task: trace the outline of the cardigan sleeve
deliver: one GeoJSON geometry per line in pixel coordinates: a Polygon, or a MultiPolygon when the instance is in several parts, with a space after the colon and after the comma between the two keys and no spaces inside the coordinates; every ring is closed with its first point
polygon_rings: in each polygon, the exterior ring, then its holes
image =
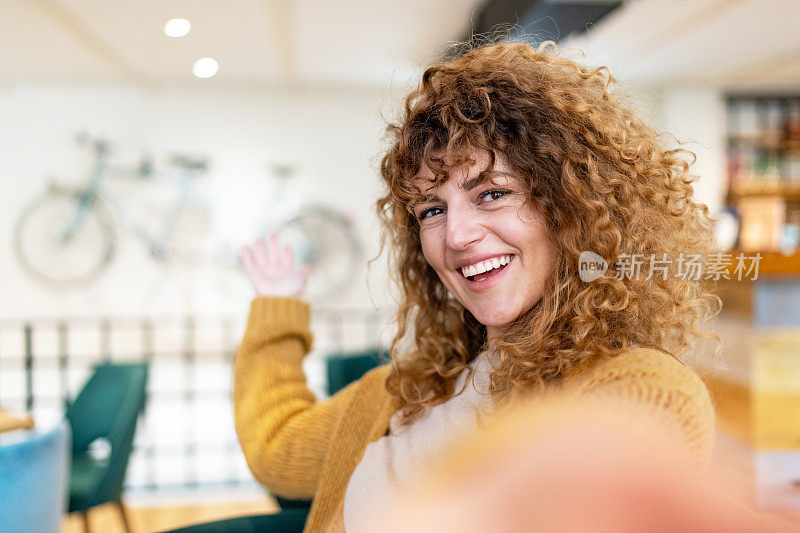
{"type": "Polygon", "coordinates": [[[279,495],[291,498],[311,498],[316,491],[324,460],[337,423],[356,388],[355,382],[328,400],[318,402],[307,386],[301,362],[311,348],[313,338],[309,328],[309,305],[298,298],[280,297],[257,297],[252,302],[244,336],[235,356],[233,392],[235,427],[247,464],[258,481],[279,495]]]}
{"type": "Polygon", "coordinates": [[[668,430],[682,442],[692,461],[697,466],[704,467],[708,465],[712,455],[715,432],[715,417],[713,405],[706,386],[696,373],[666,353],[650,349],[636,348],[599,363],[581,382],[577,393],[585,399],[600,398],[614,400],[614,416],[620,419],[645,415],[652,418],[653,422],[668,430]]]}

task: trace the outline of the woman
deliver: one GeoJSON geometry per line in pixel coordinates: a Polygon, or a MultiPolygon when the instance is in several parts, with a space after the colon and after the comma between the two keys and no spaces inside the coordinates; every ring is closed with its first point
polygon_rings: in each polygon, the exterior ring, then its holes
{"type": "Polygon", "coordinates": [[[669,429],[698,465],[708,460],[713,437],[713,409],[702,381],[676,359],[700,332],[696,326],[712,313],[716,301],[704,292],[699,281],[679,276],[681,254],[705,254],[711,249],[706,206],[693,202],[689,164],[678,150],[665,150],[658,135],[610,95],[611,76],[603,69],[587,69],[543,46],[536,50],[524,44],[494,44],[427,68],[420,86],[407,97],[401,123],[389,127],[392,143],[380,166],[387,193],[377,204],[402,294],[397,316],[398,330],[390,350],[392,364],[374,370],[327,401],[318,402],[306,386],[300,362],[311,346],[308,306],[296,297],[307,273],[294,270],[290,252],[275,240],[243,250],[243,262],[259,296],[252,303],[247,329],[236,358],[234,394],[237,432],[247,461],[256,478],[280,496],[314,499],[306,530],[369,528],[369,513],[409,485],[434,457],[446,454],[452,438],[479,425],[485,415],[547,392],[560,391],[562,400],[548,403],[548,415],[534,423],[546,426],[564,405],[613,405],[614,417],[636,423],[644,414],[669,429]],[[590,251],[612,265],[596,279],[584,281],[578,261],[590,251]],[[637,272],[624,272],[624,258],[634,254],[658,259],[662,268],[640,265],[637,272]],[[412,350],[399,353],[410,336],[412,350]]]}

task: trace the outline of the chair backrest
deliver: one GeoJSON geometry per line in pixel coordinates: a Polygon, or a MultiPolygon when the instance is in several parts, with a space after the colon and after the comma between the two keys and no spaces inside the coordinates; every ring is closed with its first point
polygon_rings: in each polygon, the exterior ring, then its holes
{"type": "Polygon", "coordinates": [[[328,394],[332,395],[351,383],[361,378],[364,374],[388,360],[388,356],[385,351],[375,348],[371,348],[363,351],[346,353],[333,354],[327,357],[328,389],[328,394]]]}
{"type": "Polygon", "coordinates": [[[66,418],[70,423],[72,431],[72,457],[78,457],[86,454],[91,443],[99,438],[107,439],[111,447],[104,478],[97,491],[103,501],[112,501],[121,495],[125,472],[132,449],[138,415],[144,409],[148,370],[148,363],[117,363],[105,362],[96,366],[93,374],[72,403],[67,407],[66,418]]]}
{"type": "Polygon", "coordinates": [[[67,498],[67,492],[70,436],[68,423],[63,422],[47,432],[17,430],[4,435],[0,442],[0,529],[5,533],[27,533],[35,526],[36,531],[56,533],[60,531],[67,498]],[[8,442],[12,436],[14,442],[8,442]]]}

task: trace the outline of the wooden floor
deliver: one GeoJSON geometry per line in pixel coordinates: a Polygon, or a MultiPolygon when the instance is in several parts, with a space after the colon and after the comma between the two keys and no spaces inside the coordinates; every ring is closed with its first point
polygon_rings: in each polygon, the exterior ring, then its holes
{"type": "MultiPolygon", "coordinates": [[[[132,533],[148,533],[168,530],[209,521],[252,514],[262,514],[275,512],[278,508],[275,502],[267,497],[263,499],[249,502],[178,505],[159,507],[140,507],[126,506],[132,533]]],[[[124,533],[123,523],[116,507],[112,505],[105,505],[93,509],[89,514],[91,533],[124,533]]],[[[82,517],[77,514],[72,514],[65,519],[62,529],[63,533],[80,533],[84,531],[82,517]]]]}

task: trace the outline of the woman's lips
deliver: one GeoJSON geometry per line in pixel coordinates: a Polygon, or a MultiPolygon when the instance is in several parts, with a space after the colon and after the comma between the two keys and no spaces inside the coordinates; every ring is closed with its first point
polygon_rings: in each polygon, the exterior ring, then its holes
{"type": "Polygon", "coordinates": [[[467,285],[467,287],[476,292],[481,292],[487,290],[498,283],[499,283],[506,274],[508,269],[514,262],[515,256],[512,256],[511,260],[508,264],[474,276],[473,280],[462,277],[467,285]]]}

